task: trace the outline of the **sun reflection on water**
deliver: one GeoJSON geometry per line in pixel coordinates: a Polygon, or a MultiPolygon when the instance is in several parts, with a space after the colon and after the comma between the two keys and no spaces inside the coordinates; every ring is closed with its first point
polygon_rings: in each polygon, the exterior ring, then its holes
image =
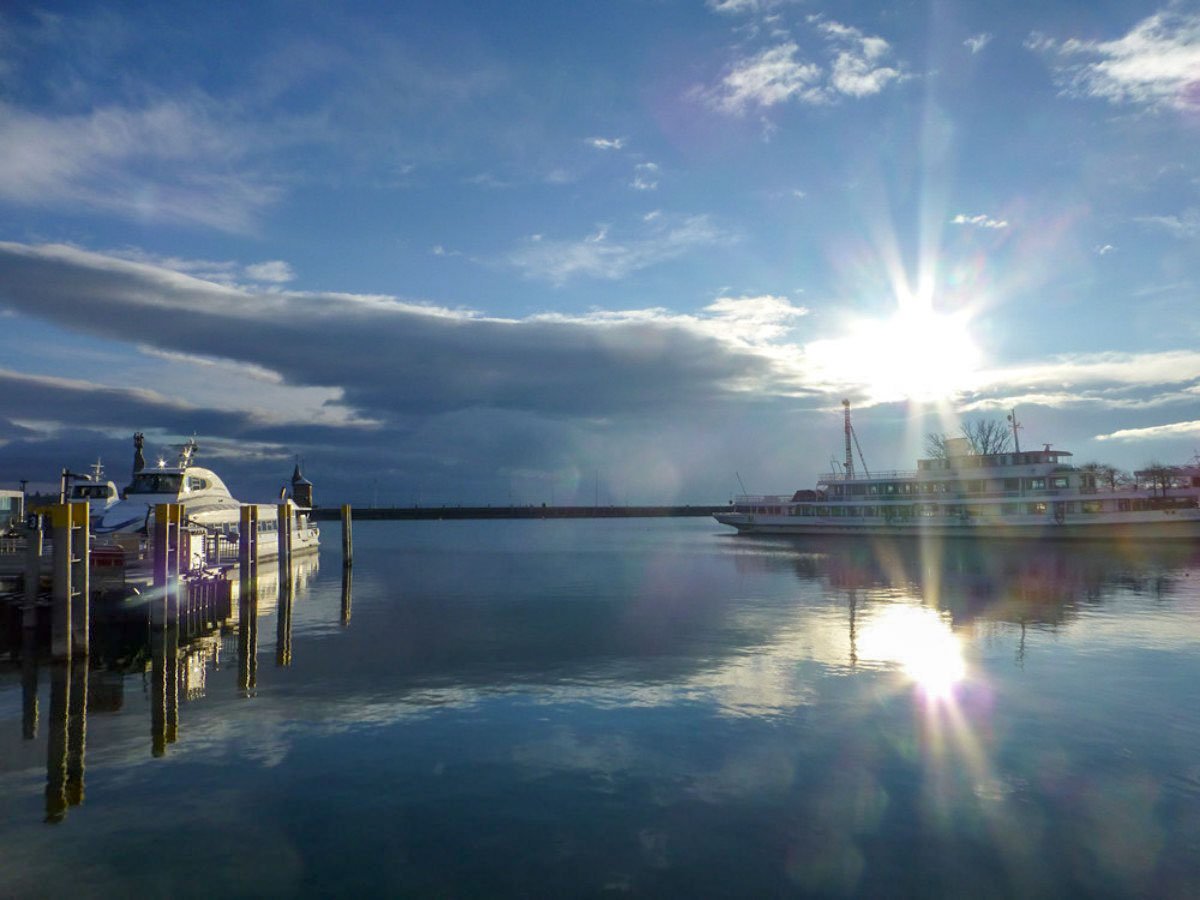
{"type": "Polygon", "coordinates": [[[860,661],[900,665],[907,676],[931,699],[945,699],[950,696],[955,685],[965,677],[966,672],[960,640],[952,631],[948,622],[934,610],[926,607],[893,605],[883,609],[865,624],[858,639],[857,653],[860,661]]]}

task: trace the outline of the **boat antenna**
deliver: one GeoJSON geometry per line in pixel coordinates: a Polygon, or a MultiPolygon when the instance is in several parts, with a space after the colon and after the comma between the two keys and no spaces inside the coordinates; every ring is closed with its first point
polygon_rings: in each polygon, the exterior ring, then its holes
{"type": "Polygon", "coordinates": [[[845,457],[845,468],[846,478],[854,478],[854,467],[851,442],[852,442],[852,428],[850,414],[850,401],[847,399],[843,399],[842,404],[844,408],[845,457]]]}
{"type": "Polygon", "coordinates": [[[1018,421],[1016,417],[1015,408],[1013,408],[1007,418],[1011,426],[1014,440],[1015,452],[1020,453],[1019,437],[1018,430],[1023,427],[1018,421]]]}
{"type": "Polygon", "coordinates": [[[749,493],[746,488],[741,478],[739,473],[735,470],[735,476],[742,490],[743,495],[748,495],[749,493]]]}

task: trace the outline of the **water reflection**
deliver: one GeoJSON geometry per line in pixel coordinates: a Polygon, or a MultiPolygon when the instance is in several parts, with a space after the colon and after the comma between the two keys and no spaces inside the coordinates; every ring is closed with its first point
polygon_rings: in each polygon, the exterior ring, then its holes
{"type": "Polygon", "coordinates": [[[49,699],[46,720],[45,822],[62,823],[70,807],[84,803],[88,718],[90,713],[117,713],[123,709],[125,676],[141,671],[147,677],[151,757],[162,757],[180,738],[180,703],[205,697],[208,671],[219,668],[223,634],[236,630],[243,652],[239,654],[240,685],[247,696],[252,696],[256,685],[257,625],[261,609],[274,609],[277,615],[277,662],[284,667],[291,664],[292,612],[297,595],[317,571],[316,556],[301,557],[283,577],[273,568],[243,583],[239,592],[229,582],[211,578],[178,585],[177,591],[150,592],[144,602],[136,590],[96,598],[91,656],[47,663],[43,659],[45,634],[30,626],[22,629],[20,649],[21,703],[21,735],[26,742],[37,739],[40,725],[39,673],[48,674],[49,699]]]}
{"type": "Polygon", "coordinates": [[[947,620],[932,609],[914,605],[891,605],[874,614],[863,626],[854,653],[858,660],[898,664],[909,678],[930,698],[947,699],[952,689],[965,675],[961,641],[953,632],[947,620]]]}

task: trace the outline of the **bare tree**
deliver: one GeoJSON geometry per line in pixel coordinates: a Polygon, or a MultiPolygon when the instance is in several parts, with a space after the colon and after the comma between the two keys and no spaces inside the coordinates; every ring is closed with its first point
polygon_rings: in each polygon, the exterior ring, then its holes
{"type": "Polygon", "coordinates": [[[974,454],[981,455],[997,454],[1007,452],[1011,444],[1012,436],[1007,424],[1003,420],[993,419],[987,419],[963,424],[961,428],[962,434],[968,441],[974,454]]]}
{"type": "MultiPolygon", "coordinates": [[[[961,437],[967,440],[971,453],[976,455],[995,454],[1007,452],[1010,447],[1012,436],[1007,423],[1002,420],[989,419],[966,423],[960,427],[961,437]]],[[[949,442],[956,440],[943,432],[926,433],[924,449],[928,457],[936,459],[947,459],[950,452],[949,442]]]]}
{"type": "Polygon", "coordinates": [[[1167,496],[1167,491],[1170,485],[1171,479],[1175,471],[1174,467],[1168,466],[1157,460],[1153,460],[1146,463],[1137,474],[1149,482],[1152,491],[1156,493],[1160,490],[1163,497],[1167,496]]]}
{"type": "Polygon", "coordinates": [[[1112,465],[1096,462],[1088,462],[1080,465],[1080,470],[1093,476],[1098,482],[1107,486],[1109,490],[1114,490],[1118,487],[1131,483],[1132,477],[1126,472],[1112,465]]]}

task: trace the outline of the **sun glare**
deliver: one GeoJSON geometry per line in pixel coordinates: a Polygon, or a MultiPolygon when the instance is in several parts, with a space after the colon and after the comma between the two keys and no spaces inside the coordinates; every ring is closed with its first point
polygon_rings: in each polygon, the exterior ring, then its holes
{"type": "Polygon", "coordinates": [[[921,688],[928,697],[942,699],[949,697],[954,686],[965,677],[965,669],[960,642],[945,620],[932,609],[913,606],[889,606],[871,619],[864,627],[858,641],[858,657],[860,661],[898,664],[909,678],[921,688]]]}
{"type": "Polygon", "coordinates": [[[852,323],[845,337],[815,342],[808,347],[808,358],[816,369],[815,375],[833,385],[861,385],[872,402],[910,401],[935,402],[947,399],[969,387],[981,361],[981,355],[971,335],[967,313],[943,314],[919,304],[901,305],[894,314],[884,320],[863,320],[852,323]]]}

